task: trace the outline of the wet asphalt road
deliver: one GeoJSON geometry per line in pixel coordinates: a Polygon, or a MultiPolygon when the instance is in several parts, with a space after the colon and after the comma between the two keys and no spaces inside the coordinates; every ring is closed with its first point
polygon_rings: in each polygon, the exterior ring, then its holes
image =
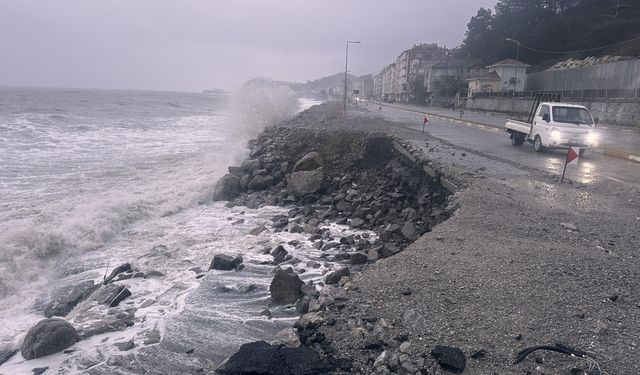
{"type": "MultiPolygon", "coordinates": [[[[546,150],[542,153],[535,153],[532,145],[527,143],[519,147],[512,146],[507,133],[499,129],[492,128],[486,129],[439,119],[432,117],[425,130],[432,136],[462,147],[543,171],[561,176],[567,151],[560,149],[546,150]]],[[[581,183],[589,184],[596,183],[630,184],[640,186],[640,164],[603,155],[588,151],[579,159],[577,165],[573,164],[567,167],[566,177],[581,183]]],[[[382,107],[379,111],[377,107],[369,107],[369,113],[400,124],[404,127],[418,132],[422,132],[422,115],[391,107],[382,107]]]]}

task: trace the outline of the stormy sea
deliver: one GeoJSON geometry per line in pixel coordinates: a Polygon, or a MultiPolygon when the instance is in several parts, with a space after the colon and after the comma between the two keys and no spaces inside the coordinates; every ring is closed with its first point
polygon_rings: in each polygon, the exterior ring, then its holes
{"type": "MultiPolygon", "coordinates": [[[[27,361],[19,351],[0,366],[1,374],[31,373],[34,368],[48,367],[47,373],[78,373],[92,370],[123,349],[113,343],[129,343],[132,354],[161,341],[175,349],[208,351],[207,357],[218,363],[243,343],[267,337],[292,322],[293,315],[266,316],[260,313],[268,306],[270,271],[261,248],[270,245],[305,239],[303,234],[284,232],[267,237],[251,235],[249,230],[286,211],[278,206],[261,208],[225,207],[224,202],[213,202],[211,198],[217,180],[247,155],[247,141],[269,125],[285,120],[316,103],[298,98],[286,88],[246,87],[231,95],[195,93],[28,88],[0,88],[0,349],[17,349],[27,330],[44,317],[59,293],[77,285],[98,285],[115,268],[129,262],[135,277],[118,281],[132,293],[116,310],[84,300],[62,317],[74,325],[82,339],[67,351],[27,361]],[[241,254],[247,267],[243,272],[206,272],[214,254],[241,254]],[[128,314],[127,327],[113,327],[112,314],[128,314]]],[[[303,260],[314,255],[313,251],[291,252],[303,260]]],[[[321,268],[304,274],[305,279],[320,277],[321,268]]]]}

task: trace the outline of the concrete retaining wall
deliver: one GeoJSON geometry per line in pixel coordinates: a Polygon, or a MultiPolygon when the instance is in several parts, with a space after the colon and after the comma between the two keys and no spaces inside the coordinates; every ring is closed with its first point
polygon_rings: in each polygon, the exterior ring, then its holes
{"type": "MultiPolygon", "coordinates": [[[[585,106],[590,109],[595,117],[598,117],[603,125],[616,125],[638,127],[640,128],[640,102],[609,102],[587,101],[578,101],[566,100],[566,102],[585,106]]],[[[515,112],[519,117],[527,117],[533,103],[533,98],[501,98],[482,98],[468,99],[466,105],[466,109],[485,111],[507,113],[511,113],[515,112]]]]}
{"type": "Polygon", "coordinates": [[[557,91],[580,90],[607,89],[635,89],[640,87],[640,59],[636,59],[596,65],[588,67],[579,68],[556,71],[546,71],[527,75],[527,81],[526,90],[535,91],[557,91]]]}

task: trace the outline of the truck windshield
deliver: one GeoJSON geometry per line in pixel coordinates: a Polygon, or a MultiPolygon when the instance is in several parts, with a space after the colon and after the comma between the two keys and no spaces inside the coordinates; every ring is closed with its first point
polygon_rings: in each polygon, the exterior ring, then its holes
{"type": "Polygon", "coordinates": [[[593,120],[588,110],[584,109],[585,108],[570,107],[554,106],[552,112],[553,110],[553,120],[557,122],[567,123],[571,123],[580,125],[584,124],[589,125],[593,125],[593,120]]]}

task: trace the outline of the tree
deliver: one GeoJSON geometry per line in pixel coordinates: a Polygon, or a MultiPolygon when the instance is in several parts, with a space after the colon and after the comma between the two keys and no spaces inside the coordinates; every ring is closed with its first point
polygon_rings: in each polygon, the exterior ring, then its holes
{"type": "MultiPolygon", "coordinates": [[[[614,44],[637,37],[640,33],[640,0],[498,0],[493,12],[489,9],[481,8],[468,24],[468,29],[459,53],[464,57],[481,59],[486,65],[506,58],[515,58],[516,45],[506,40],[508,38],[517,40],[524,45],[544,50],[557,51],[585,50],[614,44]]],[[[587,52],[563,55],[537,52],[524,48],[520,48],[520,60],[533,64],[538,64],[541,69],[559,60],[563,60],[569,57],[580,58],[609,54],[632,55],[640,55],[640,41],[633,42],[587,52]]]]}
{"type": "Polygon", "coordinates": [[[448,97],[452,97],[459,93],[463,93],[467,91],[468,85],[466,79],[461,76],[453,75],[446,75],[438,78],[434,83],[434,89],[435,93],[439,96],[448,97]]]}
{"type": "Polygon", "coordinates": [[[477,13],[476,16],[472,17],[467,26],[468,27],[462,48],[463,53],[468,56],[478,58],[486,62],[490,57],[492,49],[495,48],[495,42],[493,28],[493,24],[494,20],[492,11],[490,9],[480,8],[477,13]]]}

